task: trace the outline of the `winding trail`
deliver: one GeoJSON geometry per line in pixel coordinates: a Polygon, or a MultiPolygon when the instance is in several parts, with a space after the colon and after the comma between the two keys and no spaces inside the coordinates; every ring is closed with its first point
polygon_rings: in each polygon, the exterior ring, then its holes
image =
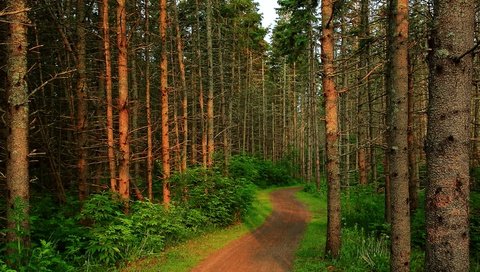
{"type": "Polygon", "coordinates": [[[310,217],[309,213],[302,203],[295,199],[294,194],[300,188],[289,188],[275,191],[270,195],[273,206],[273,212],[263,225],[251,233],[244,236],[232,242],[222,249],[213,254],[191,271],[193,272],[277,272],[290,271],[292,267],[295,252],[302,237],[310,217]]]}

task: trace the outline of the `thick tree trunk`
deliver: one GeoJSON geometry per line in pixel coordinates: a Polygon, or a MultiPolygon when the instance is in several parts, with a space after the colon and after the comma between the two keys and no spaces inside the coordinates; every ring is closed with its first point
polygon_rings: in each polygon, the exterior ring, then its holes
{"type": "Polygon", "coordinates": [[[392,45],[392,59],[391,74],[392,86],[387,90],[390,108],[387,108],[388,120],[388,145],[391,201],[391,271],[409,271],[410,263],[410,224],[409,201],[408,170],[407,122],[407,116],[408,112],[407,103],[408,81],[408,0],[392,0],[391,4],[393,12],[391,19],[394,23],[392,45]]]}
{"type": "Polygon", "coordinates": [[[428,181],[426,196],[426,228],[427,232],[426,255],[426,271],[451,272],[469,271],[469,179],[470,111],[469,105],[472,88],[472,59],[471,50],[474,45],[474,28],[475,0],[454,0],[449,2],[443,1],[434,1],[434,23],[432,51],[430,57],[431,76],[428,115],[429,116],[426,142],[428,181]]]}
{"type": "Polygon", "coordinates": [[[118,58],[118,90],[119,94],[118,98],[119,120],[119,143],[120,155],[118,192],[124,201],[127,202],[130,196],[130,155],[129,132],[128,92],[128,53],[127,46],[126,23],[126,11],[125,0],[117,0],[117,36],[118,58]]]}
{"type": "MultiPolygon", "coordinates": [[[[9,0],[6,5],[12,13],[6,17],[9,26],[9,34],[6,43],[7,59],[6,63],[7,85],[7,122],[8,130],[6,147],[7,149],[8,159],[6,165],[7,201],[7,226],[6,239],[12,246],[7,249],[7,254],[13,257],[14,261],[19,256],[24,255],[23,251],[27,249],[30,243],[29,228],[29,147],[28,143],[29,129],[29,112],[27,78],[27,54],[28,50],[27,35],[27,27],[29,23],[27,15],[27,10],[26,1],[22,0],[9,0]]],[[[20,265],[20,263],[14,263],[14,265],[20,265]]]]}
{"type": "Polygon", "coordinates": [[[108,157],[109,168],[110,178],[110,188],[113,192],[117,192],[118,188],[116,176],[116,170],[114,135],[113,109],[112,88],[112,74],[111,61],[110,38],[109,15],[109,5],[108,0],[102,0],[102,16],[103,44],[105,63],[105,81],[106,103],[106,119],[107,135],[108,157]]]}
{"type": "Polygon", "coordinates": [[[322,58],[324,73],[322,80],[325,100],[325,124],[326,138],[327,172],[328,194],[327,198],[328,202],[327,206],[328,214],[327,233],[326,252],[337,258],[340,253],[341,241],[340,237],[341,233],[340,188],[339,169],[338,138],[338,123],[337,104],[338,94],[336,90],[334,79],[334,51],[333,0],[322,0],[322,24],[323,28],[321,40],[322,58]]]}
{"type": "Polygon", "coordinates": [[[77,20],[76,33],[78,40],[76,46],[76,65],[78,76],[76,88],[76,129],[77,155],[78,183],[79,197],[80,201],[85,200],[88,195],[88,185],[87,181],[88,177],[87,160],[87,94],[88,90],[86,68],[86,45],[85,22],[85,5],[84,0],[77,0],[77,20]]]}
{"type": "Polygon", "coordinates": [[[161,113],[162,153],[163,181],[163,201],[167,206],[170,202],[170,188],[169,181],[171,173],[170,156],[169,131],[168,94],[168,79],[167,46],[167,7],[166,0],[160,0],[160,35],[161,41],[160,76],[161,100],[161,113]]]}

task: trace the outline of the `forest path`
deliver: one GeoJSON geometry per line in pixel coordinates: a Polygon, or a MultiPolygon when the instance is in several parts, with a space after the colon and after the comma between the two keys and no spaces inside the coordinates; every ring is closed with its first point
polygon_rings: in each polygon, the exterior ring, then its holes
{"type": "Polygon", "coordinates": [[[294,195],[300,188],[288,188],[278,190],[271,193],[270,197],[273,205],[273,212],[263,225],[254,231],[232,242],[222,249],[213,254],[191,271],[195,272],[274,272],[291,271],[296,250],[308,223],[310,219],[310,214],[303,204],[295,199],[294,195]]]}

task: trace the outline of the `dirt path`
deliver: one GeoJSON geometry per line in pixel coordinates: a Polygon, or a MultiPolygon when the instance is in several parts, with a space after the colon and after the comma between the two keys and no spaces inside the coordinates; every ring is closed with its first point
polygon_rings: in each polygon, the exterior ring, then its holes
{"type": "Polygon", "coordinates": [[[197,267],[191,271],[195,272],[273,272],[290,271],[293,263],[294,253],[303,234],[310,217],[309,213],[303,205],[294,198],[294,193],[300,189],[297,188],[290,188],[276,191],[271,194],[271,198],[273,205],[273,211],[271,215],[263,225],[253,232],[229,244],[224,248],[210,256],[197,267]]]}

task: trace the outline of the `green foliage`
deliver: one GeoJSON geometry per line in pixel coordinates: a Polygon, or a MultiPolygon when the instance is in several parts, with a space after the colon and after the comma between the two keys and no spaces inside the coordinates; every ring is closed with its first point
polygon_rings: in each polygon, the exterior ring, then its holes
{"type": "Polygon", "coordinates": [[[75,268],[65,260],[58,251],[55,246],[52,242],[48,242],[42,239],[39,246],[34,248],[32,252],[31,260],[26,268],[22,268],[21,271],[30,271],[49,272],[64,271],[66,272],[71,271],[75,271],[75,268]]]}
{"type": "Polygon", "coordinates": [[[347,227],[353,227],[358,226],[363,229],[368,233],[372,232],[381,233],[388,233],[388,226],[385,222],[384,217],[384,199],[383,194],[377,193],[373,186],[355,186],[349,188],[342,196],[342,218],[343,224],[347,227]]]}
{"type": "Polygon", "coordinates": [[[476,262],[480,272],[480,193],[475,192],[471,194],[471,204],[470,227],[470,248],[472,259],[476,262]]]}
{"type": "Polygon", "coordinates": [[[341,268],[345,271],[389,271],[389,261],[390,255],[388,243],[388,237],[384,235],[379,236],[378,238],[373,235],[369,235],[361,228],[355,226],[350,228],[344,228],[342,232],[342,246],[340,258],[337,260],[333,261],[333,265],[341,268]]]}
{"type": "Polygon", "coordinates": [[[261,188],[265,188],[271,186],[275,186],[288,185],[294,183],[294,180],[288,170],[293,167],[282,160],[278,165],[270,161],[258,159],[254,157],[242,155],[237,155],[232,157],[229,167],[229,173],[232,178],[237,179],[244,179],[255,184],[261,188]]]}

